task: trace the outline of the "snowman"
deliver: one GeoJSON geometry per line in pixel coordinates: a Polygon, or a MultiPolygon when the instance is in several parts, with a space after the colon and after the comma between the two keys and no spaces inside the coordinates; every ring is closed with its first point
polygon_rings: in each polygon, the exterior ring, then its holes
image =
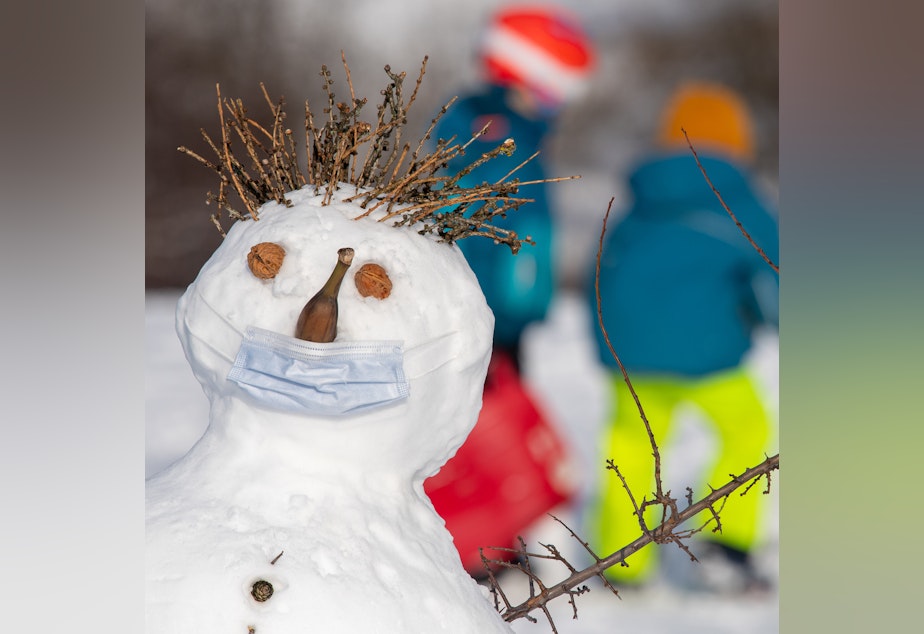
{"type": "Polygon", "coordinates": [[[476,279],[458,248],[409,227],[395,227],[347,200],[354,187],[344,185],[328,200],[311,184],[289,194],[290,207],[269,201],[256,219],[237,221],[177,304],[176,326],[185,354],[211,405],[208,430],[186,456],[146,482],[146,625],[148,634],[222,634],[512,632],[491,604],[486,592],[464,571],[450,535],[425,494],[422,483],[454,454],[476,422],[491,348],[493,319],[476,279]],[[335,337],[327,343],[297,337],[306,302],[324,288],[336,288],[335,337]]]}

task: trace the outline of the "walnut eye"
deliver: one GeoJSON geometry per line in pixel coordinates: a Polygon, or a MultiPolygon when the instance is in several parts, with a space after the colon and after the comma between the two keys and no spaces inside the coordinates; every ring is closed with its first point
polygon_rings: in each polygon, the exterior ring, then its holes
{"type": "Polygon", "coordinates": [[[285,250],[280,245],[270,242],[262,242],[253,246],[248,254],[247,259],[248,265],[253,274],[260,279],[270,279],[276,276],[282,264],[285,254],[285,250]]]}
{"type": "Polygon", "coordinates": [[[358,291],[364,298],[370,296],[380,299],[384,299],[389,296],[392,288],[392,283],[384,268],[378,264],[374,263],[366,263],[354,274],[354,281],[358,291]]]}

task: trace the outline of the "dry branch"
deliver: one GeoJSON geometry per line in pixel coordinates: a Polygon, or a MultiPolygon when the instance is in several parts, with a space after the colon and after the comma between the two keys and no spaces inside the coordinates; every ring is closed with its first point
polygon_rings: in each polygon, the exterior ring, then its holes
{"type": "MultiPolygon", "coordinates": [[[[598,557],[585,542],[581,540],[571,531],[573,535],[595,559],[595,564],[575,572],[565,579],[549,586],[541,585],[539,592],[531,592],[529,599],[515,606],[507,605],[501,613],[502,617],[508,622],[528,616],[531,611],[543,608],[549,601],[566,594],[573,597],[574,589],[595,576],[604,579],[603,572],[607,569],[624,562],[626,558],[652,542],[663,543],[685,538],[690,536],[690,531],[685,535],[678,535],[676,528],[703,511],[712,510],[735,491],[746,484],[766,476],[769,484],[770,473],[780,467],[778,454],[736,476],[723,486],[710,492],[707,496],[672,515],[664,522],[619,550],[605,557],[598,557]]],[[[528,556],[549,558],[546,555],[527,553],[528,556]]],[[[564,562],[564,558],[559,555],[551,558],[564,562]]],[[[500,564],[499,561],[487,560],[487,563],[500,564]]],[[[615,591],[607,581],[607,587],[615,591]]],[[[507,567],[517,567],[514,563],[507,567]]]]}
{"type": "Polygon", "coordinates": [[[373,122],[361,119],[367,101],[356,97],[346,56],[340,53],[350,95],[350,103],[338,102],[333,89],[334,80],[327,66],[321,66],[322,87],[328,100],[320,128],[307,100],[305,104],[305,149],[301,150],[286,122],[284,98],[274,103],[261,83],[261,88],[272,118],[266,126],[249,117],[242,101],[225,99],[216,85],[221,137],[217,144],[203,129],[202,136],[218,158],[213,163],[187,147],[177,148],[219,175],[218,194],[207,193],[207,203],[216,202],[219,211],[210,218],[224,236],[220,215],[224,211],[233,222],[249,218],[257,221],[260,207],[270,200],[288,206],[287,193],[308,185],[324,196],[322,204],[329,204],[335,191],[345,185],[352,185],[357,192],[346,200],[357,202],[365,211],[359,217],[383,210],[376,219],[391,222],[395,227],[412,226],[421,234],[432,234],[447,244],[471,236],[480,236],[508,246],[514,254],[526,243],[533,244],[532,238],[497,226],[496,220],[533,200],[517,196],[522,185],[560,181],[566,178],[519,182],[514,175],[536,155],[531,156],[498,181],[460,187],[459,180],[483,163],[516,151],[514,140],[507,140],[468,164],[458,174],[441,174],[450,160],[460,157],[483,130],[464,143],[439,139],[430,153],[422,152],[438,122],[455,98],[444,106],[415,145],[401,140],[411,106],[415,101],[426,71],[427,57],[423,61],[414,87],[407,101],[404,97],[405,72],[394,73],[388,65],[384,69],[389,81],[385,88],[373,122]],[[229,192],[235,192],[243,209],[236,208],[229,202],[229,192]],[[299,154],[304,151],[305,169],[299,165],[299,154]]]}
{"type": "MultiPolygon", "coordinates": [[[[608,350],[620,369],[624,380],[633,398],[648,435],[654,458],[654,470],[656,491],[655,495],[658,500],[664,498],[661,475],[661,458],[659,449],[651,427],[639,398],[635,391],[626,369],[615,350],[611,342],[603,320],[601,295],[599,281],[601,260],[603,245],[608,219],[611,212],[614,199],[610,198],[604,217],[596,257],[594,283],[596,306],[598,322],[608,350]]],[[[640,521],[644,527],[641,512],[636,505],[640,521]]]]}
{"type": "Polygon", "coordinates": [[[725,202],[721,194],[717,189],[712,182],[700,160],[698,155],[685,129],[680,128],[692,153],[698,167],[710,188],[715,195],[725,211],[731,218],[740,231],[752,246],[761,256],[768,265],[779,275],[779,267],[772,261],[744,228],[742,224],[725,202]]]}

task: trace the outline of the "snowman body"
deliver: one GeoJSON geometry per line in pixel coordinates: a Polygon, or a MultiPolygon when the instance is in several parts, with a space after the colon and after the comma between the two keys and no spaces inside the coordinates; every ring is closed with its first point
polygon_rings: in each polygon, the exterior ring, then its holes
{"type": "MultiPolygon", "coordinates": [[[[209,429],[184,458],[146,482],[146,617],[148,634],[256,634],[310,632],[389,633],[428,632],[510,632],[480,587],[464,572],[451,537],[423,491],[423,482],[452,456],[476,422],[491,346],[493,319],[473,274],[457,248],[371,217],[355,219],[364,210],[342,199],[355,191],[348,185],[326,206],[311,187],[291,193],[291,208],[269,203],[257,219],[237,222],[177,305],[177,330],[189,362],[210,401],[209,429]],[[337,344],[362,346],[371,341],[398,343],[407,392],[399,398],[369,402],[350,412],[314,411],[311,405],[281,410],[229,378],[250,327],[292,337],[301,307],[327,280],[340,247],[352,247],[356,256],[340,290],[337,344]],[[246,265],[250,247],[263,242],[279,244],[286,254],[274,278],[258,279],[246,265]],[[367,262],[380,265],[393,282],[386,298],[364,297],[353,283],[353,273],[367,262]]],[[[349,402],[370,397],[346,379],[333,387],[335,398],[345,393],[349,402]]]]}

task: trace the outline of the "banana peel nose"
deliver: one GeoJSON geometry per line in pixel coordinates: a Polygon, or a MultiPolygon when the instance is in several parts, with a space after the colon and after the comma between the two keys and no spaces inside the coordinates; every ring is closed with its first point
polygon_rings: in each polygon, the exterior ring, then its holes
{"type": "Polygon", "coordinates": [[[337,296],[346,271],[351,265],[354,254],[353,248],[346,247],[338,250],[338,259],[326,283],[305,305],[300,314],[296,326],[295,338],[320,343],[328,343],[333,341],[336,337],[339,310],[337,296]]]}

